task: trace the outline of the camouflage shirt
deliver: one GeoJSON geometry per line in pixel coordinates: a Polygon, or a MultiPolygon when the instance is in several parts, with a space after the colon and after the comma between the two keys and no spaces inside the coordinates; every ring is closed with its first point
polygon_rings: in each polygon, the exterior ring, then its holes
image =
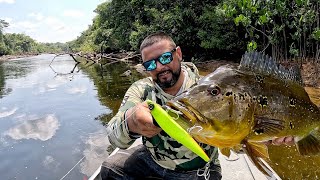
{"type": "MultiPolygon", "coordinates": [[[[140,135],[128,131],[128,127],[126,122],[124,122],[126,110],[147,99],[149,99],[161,105],[163,105],[175,96],[165,93],[156,83],[154,83],[151,77],[147,77],[132,84],[126,93],[120,108],[117,114],[109,121],[107,128],[110,133],[109,140],[112,144],[120,148],[128,148],[140,135]]],[[[185,170],[183,171],[194,170],[204,167],[206,162],[197,155],[170,137],[163,131],[151,138],[142,137],[143,143],[151,153],[153,158],[160,166],[173,170],[185,170]]],[[[183,62],[182,65],[182,69],[181,73],[185,73],[185,80],[178,94],[182,92],[198,81],[199,77],[198,70],[193,63],[183,62]]],[[[212,159],[213,164],[219,165],[217,149],[211,146],[203,144],[199,144],[212,159]]]]}

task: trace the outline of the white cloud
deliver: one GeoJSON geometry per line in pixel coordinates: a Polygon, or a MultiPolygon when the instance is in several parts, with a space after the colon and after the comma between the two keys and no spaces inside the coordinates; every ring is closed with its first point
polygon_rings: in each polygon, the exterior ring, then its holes
{"type": "Polygon", "coordinates": [[[15,28],[23,29],[27,32],[34,32],[37,27],[39,27],[39,24],[37,23],[35,23],[31,21],[19,21],[21,22],[16,22],[15,24],[14,22],[8,27],[12,26],[10,27],[15,28]]]}
{"type": "Polygon", "coordinates": [[[15,3],[15,0],[0,0],[0,3],[6,3],[11,4],[15,3]]]}
{"type": "Polygon", "coordinates": [[[7,22],[9,23],[9,27],[3,29],[7,33],[22,33],[30,35],[30,33],[35,32],[38,27],[39,27],[39,23],[37,23],[30,21],[15,21],[11,19],[5,22],[7,22]]]}
{"type": "Polygon", "coordinates": [[[30,17],[32,17],[39,21],[43,20],[44,18],[44,17],[41,13],[37,13],[33,12],[27,15],[30,17]]]}
{"type": "Polygon", "coordinates": [[[65,26],[65,25],[62,21],[55,17],[49,16],[50,17],[46,17],[43,22],[47,25],[52,28],[60,28],[61,26],[65,26]]]}
{"type": "MultiPolygon", "coordinates": [[[[27,35],[34,39],[38,42],[52,42],[50,43],[59,42],[65,42],[70,41],[75,39],[79,36],[81,32],[87,29],[89,24],[92,24],[92,19],[90,21],[90,17],[93,18],[96,14],[92,11],[90,13],[83,10],[82,11],[75,9],[70,9],[62,10],[61,9],[62,13],[58,15],[54,15],[46,14],[48,12],[40,11],[33,11],[26,13],[23,18],[13,17],[7,16],[4,20],[9,23],[9,27],[3,29],[5,33],[22,33],[27,35]]],[[[0,2],[8,1],[10,0],[0,0],[0,2]]],[[[100,2],[104,2],[106,0],[99,0],[100,2]]]]}
{"type": "Polygon", "coordinates": [[[84,16],[84,13],[78,10],[74,10],[68,9],[70,10],[66,10],[63,12],[63,16],[76,18],[80,18],[84,16]]]}

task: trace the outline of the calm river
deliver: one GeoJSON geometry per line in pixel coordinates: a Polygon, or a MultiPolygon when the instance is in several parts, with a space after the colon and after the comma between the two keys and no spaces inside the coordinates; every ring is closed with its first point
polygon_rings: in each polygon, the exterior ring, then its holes
{"type": "Polygon", "coordinates": [[[110,153],[106,150],[109,146],[102,120],[108,120],[116,111],[127,88],[136,78],[119,77],[119,73],[127,70],[125,65],[113,64],[108,67],[93,66],[81,64],[77,66],[70,56],[59,56],[49,65],[55,55],[41,55],[34,57],[0,62],[0,169],[1,179],[21,179],[25,180],[40,179],[82,179],[91,175],[105,157],[110,153]]]}
{"type": "MultiPolygon", "coordinates": [[[[141,77],[134,73],[132,77],[121,77],[120,74],[127,70],[127,66],[123,64],[114,64],[102,67],[95,65],[81,63],[77,65],[70,56],[59,56],[52,61],[54,55],[40,55],[40,56],[0,62],[0,179],[20,179],[24,180],[39,179],[85,179],[92,174],[111,151],[103,124],[107,121],[116,113],[126,89],[136,80],[141,77]]],[[[271,166],[285,179],[314,179],[320,177],[320,157],[300,157],[294,147],[274,147],[270,147],[271,166]]],[[[308,88],[308,92],[314,101],[320,106],[320,89],[308,88]]]]}

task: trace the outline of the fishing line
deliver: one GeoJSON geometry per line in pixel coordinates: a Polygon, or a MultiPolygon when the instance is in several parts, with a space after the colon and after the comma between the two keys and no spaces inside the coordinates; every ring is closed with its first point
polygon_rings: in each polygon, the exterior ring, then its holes
{"type": "Polygon", "coordinates": [[[75,167],[86,157],[84,155],[70,170],[59,180],[63,180],[75,167]]]}
{"type": "MultiPolygon", "coordinates": [[[[105,136],[108,136],[116,130],[122,126],[120,125],[124,125],[124,124],[127,120],[129,118],[140,108],[135,108],[132,113],[123,120],[118,127],[117,127],[110,132],[106,134],[108,135],[105,136]]],[[[83,156],[68,172],[59,180],[62,180],[76,167],[85,157],[86,156],[83,156]]]]}
{"type": "Polygon", "coordinates": [[[246,163],[247,167],[249,170],[254,180],[255,180],[254,174],[253,173],[249,165],[245,156],[243,154],[244,159],[246,163]]]}

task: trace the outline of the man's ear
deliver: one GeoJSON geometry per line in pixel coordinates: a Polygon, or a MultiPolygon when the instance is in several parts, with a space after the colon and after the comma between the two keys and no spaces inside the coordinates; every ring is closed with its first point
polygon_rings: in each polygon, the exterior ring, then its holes
{"type": "Polygon", "coordinates": [[[179,61],[182,61],[182,52],[180,46],[177,46],[176,49],[176,53],[179,61]]]}

